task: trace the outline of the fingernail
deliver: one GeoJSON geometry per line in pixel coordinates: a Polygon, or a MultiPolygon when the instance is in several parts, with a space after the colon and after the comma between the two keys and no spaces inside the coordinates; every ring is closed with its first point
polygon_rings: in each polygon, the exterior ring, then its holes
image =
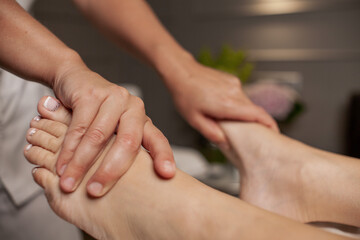
{"type": "Polygon", "coordinates": [[[39,169],[37,168],[33,168],[32,173],[32,174],[36,174],[34,173],[39,169]]]}
{"type": "Polygon", "coordinates": [[[41,116],[37,115],[39,116],[34,117],[33,120],[38,122],[39,121],[41,120],[41,116]]]}
{"type": "Polygon", "coordinates": [[[103,186],[103,185],[97,182],[93,182],[89,185],[88,186],[88,192],[92,194],[90,195],[96,196],[100,196],[102,192],[103,186]]]}
{"type": "Polygon", "coordinates": [[[65,179],[62,183],[63,188],[64,188],[69,191],[72,191],[74,187],[75,183],[75,179],[71,177],[69,177],[65,179]]]}
{"type": "Polygon", "coordinates": [[[29,135],[29,136],[33,136],[36,132],[37,130],[34,128],[30,130],[29,135]]]}
{"type": "Polygon", "coordinates": [[[30,144],[28,145],[27,145],[25,149],[26,151],[30,150],[30,148],[34,145],[30,144]]]}
{"type": "Polygon", "coordinates": [[[164,170],[167,172],[173,172],[175,169],[175,167],[173,163],[169,161],[164,161],[163,166],[164,170]]]}
{"type": "Polygon", "coordinates": [[[55,111],[60,107],[60,103],[53,98],[49,96],[45,101],[43,105],[47,110],[51,111],[55,111]]]}
{"type": "Polygon", "coordinates": [[[60,168],[59,173],[59,175],[62,176],[65,171],[65,170],[67,166],[67,164],[65,164],[60,168]]]}

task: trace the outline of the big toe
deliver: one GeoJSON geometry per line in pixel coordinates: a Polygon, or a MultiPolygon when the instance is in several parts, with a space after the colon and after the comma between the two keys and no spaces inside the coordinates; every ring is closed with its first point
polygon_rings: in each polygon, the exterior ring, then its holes
{"type": "Polygon", "coordinates": [[[66,125],[69,125],[71,120],[71,115],[69,111],[63,106],[59,100],[53,97],[49,96],[45,96],[40,99],[40,100],[38,104],[38,111],[42,117],[51,120],[55,121],[60,122],[66,125]]]}

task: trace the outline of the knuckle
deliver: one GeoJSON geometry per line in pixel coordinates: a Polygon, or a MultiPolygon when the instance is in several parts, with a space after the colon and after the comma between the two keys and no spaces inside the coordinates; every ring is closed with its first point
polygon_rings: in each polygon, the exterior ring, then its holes
{"type": "Polygon", "coordinates": [[[127,98],[131,95],[130,94],[125,88],[117,86],[118,85],[114,85],[113,87],[112,85],[112,90],[115,94],[115,95],[119,96],[123,98],[127,98]]]}
{"type": "Polygon", "coordinates": [[[57,138],[50,138],[48,142],[49,145],[48,145],[51,150],[55,152],[57,151],[59,147],[59,143],[57,138]]]}
{"type": "Polygon", "coordinates": [[[237,102],[230,98],[227,98],[223,100],[223,107],[227,110],[231,110],[234,108],[234,104],[236,107],[237,102]]]}
{"type": "Polygon", "coordinates": [[[153,136],[155,138],[159,141],[160,141],[166,144],[169,144],[169,142],[167,138],[159,131],[156,131],[153,136]]]}
{"type": "Polygon", "coordinates": [[[86,162],[71,162],[66,170],[67,171],[69,171],[74,177],[78,178],[78,179],[82,177],[85,172],[87,171],[88,167],[88,163],[86,162]]]}
{"type": "Polygon", "coordinates": [[[129,134],[124,134],[119,140],[120,144],[126,149],[129,151],[134,152],[138,151],[140,148],[140,143],[138,143],[133,135],[129,134]]]}
{"type": "Polygon", "coordinates": [[[100,169],[96,174],[96,177],[94,178],[101,179],[107,182],[112,182],[118,180],[122,174],[123,170],[121,169],[125,166],[121,166],[120,169],[118,165],[116,168],[113,164],[108,164],[100,169]]]}
{"type": "Polygon", "coordinates": [[[69,130],[69,132],[72,136],[73,134],[78,136],[79,135],[81,136],[85,134],[87,130],[87,128],[84,124],[80,124],[76,126],[71,130],[69,130]]]}
{"type": "Polygon", "coordinates": [[[143,100],[138,97],[134,96],[134,101],[137,107],[142,110],[145,110],[145,105],[143,101],[143,100]]]}
{"type": "Polygon", "coordinates": [[[146,115],[145,121],[151,124],[153,124],[152,120],[147,116],[146,115]]]}
{"type": "Polygon", "coordinates": [[[239,87],[241,87],[241,80],[235,77],[233,78],[231,78],[231,82],[234,86],[239,87]]]}
{"type": "Polygon", "coordinates": [[[93,144],[96,145],[100,145],[106,142],[106,137],[104,133],[101,129],[97,128],[96,128],[94,129],[89,130],[86,134],[87,139],[93,144]]]}
{"type": "Polygon", "coordinates": [[[52,154],[51,153],[47,151],[43,151],[37,150],[35,154],[38,156],[39,162],[35,164],[39,164],[40,166],[44,166],[44,163],[50,160],[51,160],[52,156],[52,154]]]}

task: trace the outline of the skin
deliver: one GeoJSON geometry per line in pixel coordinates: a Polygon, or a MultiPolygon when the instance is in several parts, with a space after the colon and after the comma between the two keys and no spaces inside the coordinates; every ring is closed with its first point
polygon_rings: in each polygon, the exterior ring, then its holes
{"type": "MultiPolygon", "coordinates": [[[[59,179],[54,170],[57,157],[68,125],[71,120],[71,115],[62,107],[53,112],[46,111],[40,103],[39,110],[44,118],[38,121],[32,120],[27,140],[34,145],[25,149],[25,155],[30,162],[42,166],[33,171],[34,180],[44,189],[50,205],[58,215],[86,231],[97,239],[240,239],[346,239],[288,219],[250,205],[234,197],[229,196],[206,186],[179,170],[175,177],[169,181],[162,180],[155,173],[151,165],[151,158],[145,151],[141,151],[131,169],[117,182],[112,190],[104,198],[96,199],[89,197],[83,184],[73,193],[69,195],[62,193],[57,186],[59,179]]],[[[100,164],[108,148],[106,148],[90,171],[96,170],[96,165],[100,164]]],[[[85,177],[91,177],[90,173],[85,177]]]]}
{"type": "Polygon", "coordinates": [[[235,122],[223,122],[221,124],[232,146],[231,150],[223,150],[231,161],[238,169],[241,177],[241,187],[240,198],[248,203],[304,223],[313,222],[331,222],[360,227],[360,163],[359,159],[344,156],[320,150],[304,144],[281,134],[275,133],[257,124],[252,123],[242,124],[235,122]]]}
{"type": "Polygon", "coordinates": [[[175,166],[172,151],[167,140],[152,123],[150,119],[146,116],[143,102],[138,98],[129,94],[127,90],[109,82],[88,68],[77,53],[69,48],[32,17],[13,0],[0,0],[0,66],[26,79],[40,82],[52,88],[63,105],[72,110],[73,116],[67,132],[59,161],[56,169],[61,178],[60,185],[63,191],[70,192],[75,190],[98,155],[118,127],[117,136],[105,160],[88,183],[88,192],[94,196],[101,196],[105,194],[131,165],[140,149],[141,144],[151,152],[157,173],[164,178],[172,178],[175,173],[175,166]]]}
{"type": "MultiPolygon", "coordinates": [[[[145,147],[149,150],[154,162],[157,173],[164,178],[172,178],[175,173],[174,159],[169,144],[162,134],[151,135],[154,132],[158,132],[146,115],[142,101],[131,95],[124,89],[109,82],[87,68],[77,53],[67,47],[46,29],[33,19],[12,0],[1,0],[0,20],[1,36],[5,36],[0,41],[0,65],[26,79],[41,82],[53,88],[56,95],[65,106],[74,112],[57,164],[57,172],[61,177],[60,186],[63,191],[70,192],[75,190],[98,155],[118,127],[117,138],[103,163],[88,182],[88,192],[93,196],[99,197],[105,194],[131,165],[143,142],[149,143],[145,147]]],[[[172,94],[175,103],[179,111],[188,122],[210,140],[223,146],[228,146],[224,133],[218,124],[218,120],[228,119],[258,122],[278,131],[275,121],[261,108],[253,104],[243,93],[239,79],[231,75],[202,66],[185,50],[181,47],[165,29],[147,4],[141,0],[105,0],[101,1],[85,0],[74,0],[74,2],[93,23],[121,47],[148,63],[157,71],[172,94]]]]}
{"type": "Polygon", "coordinates": [[[263,109],[255,105],[247,98],[242,90],[240,80],[234,76],[204,66],[198,63],[190,53],[180,46],[159,21],[145,0],[107,0],[103,1],[91,0],[73,0],[82,12],[106,35],[118,45],[150,65],[157,71],[168,88],[180,113],[190,124],[207,138],[214,143],[226,145],[227,141],[223,131],[218,124],[218,120],[226,119],[258,122],[273,129],[278,130],[276,123],[263,109]]]}

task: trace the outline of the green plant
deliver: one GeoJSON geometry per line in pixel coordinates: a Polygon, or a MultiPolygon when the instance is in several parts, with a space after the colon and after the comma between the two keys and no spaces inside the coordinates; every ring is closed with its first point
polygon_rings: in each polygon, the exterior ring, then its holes
{"type": "Polygon", "coordinates": [[[228,45],[223,45],[223,46],[219,54],[215,58],[210,49],[205,47],[201,50],[197,58],[200,63],[206,66],[220,70],[234,75],[238,77],[241,81],[243,83],[247,82],[254,68],[253,64],[247,61],[246,55],[244,51],[240,50],[234,50],[228,45]]]}

